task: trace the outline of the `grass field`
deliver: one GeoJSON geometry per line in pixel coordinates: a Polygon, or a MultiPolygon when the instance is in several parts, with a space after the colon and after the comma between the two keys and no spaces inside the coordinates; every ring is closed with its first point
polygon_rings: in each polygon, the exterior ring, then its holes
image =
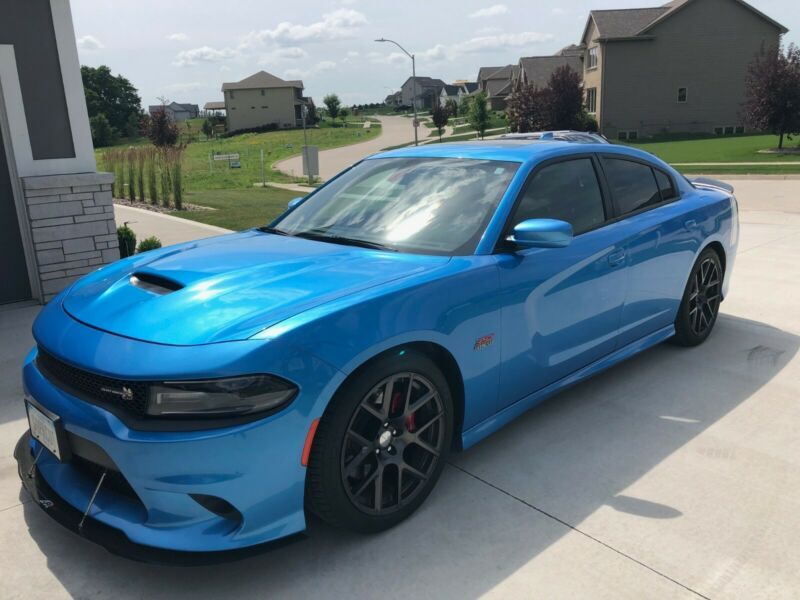
{"type": "Polygon", "coordinates": [[[288,202],[300,194],[275,188],[260,188],[221,190],[210,190],[187,192],[185,200],[190,203],[217,209],[208,211],[178,211],[171,213],[176,216],[234,230],[240,230],[266,224],[286,210],[288,202]]]}
{"type": "MultiPolygon", "coordinates": [[[[796,161],[800,167],[800,155],[758,154],[759,150],[777,147],[778,143],[778,136],[766,135],[746,135],[731,137],[717,137],[671,141],[645,140],[629,144],[654,154],[663,160],[670,163],[731,162],[781,162],[796,161]]],[[[796,147],[796,144],[784,142],[786,148],[796,147]]]]}

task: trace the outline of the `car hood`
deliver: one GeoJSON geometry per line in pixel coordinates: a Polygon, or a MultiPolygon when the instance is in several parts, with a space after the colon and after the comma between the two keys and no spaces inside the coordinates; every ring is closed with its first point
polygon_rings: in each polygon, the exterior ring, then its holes
{"type": "Polygon", "coordinates": [[[394,253],[263,233],[253,230],[148,252],[98,270],[76,283],[63,299],[63,308],[72,317],[92,327],[134,339],[170,345],[193,345],[247,339],[265,328],[318,305],[372,287],[430,269],[447,262],[449,258],[394,253]]]}

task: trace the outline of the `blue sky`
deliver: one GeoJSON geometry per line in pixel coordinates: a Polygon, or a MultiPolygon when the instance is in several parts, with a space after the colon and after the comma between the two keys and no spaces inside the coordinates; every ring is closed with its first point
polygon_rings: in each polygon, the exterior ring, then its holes
{"type": "MultiPolygon", "coordinates": [[[[551,54],[563,46],[578,42],[590,10],[660,5],[640,0],[503,0],[461,0],[457,2],[438,0],[306,0],[295,2],[268,0],[230,0],[223,2],[164,0],[71,0],[81,63],[94,66],[105,64],[129,78],[139,90],[145,105],[157,102],[158,97],[201,104],[221,98],[220,86],[224,81],[236,81],[262,69],[287,79],[303,79],[308,94],[320,101],[324,94],[335,91],[347,104],[379,101],[398,88],[410,73],[410,61],[392,46],[373,42],[378,37],[395,39],[417,55],[417,74],[450,80],[475,78],[479,67],[515,63],[520,56],[551,54]]],[[[800,15],[796,0],[756,0],[751,4],[790,29],[785,41],[800,43],[800,15]]]]}

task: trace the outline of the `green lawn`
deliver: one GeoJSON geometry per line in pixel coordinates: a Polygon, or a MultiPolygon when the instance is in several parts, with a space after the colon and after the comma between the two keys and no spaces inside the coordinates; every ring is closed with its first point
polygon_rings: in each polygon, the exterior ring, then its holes
{"type": "MultiPolygon", "coordinates": [[[[742,136],[713,137],[702,139],[688,139],[673,141],[645,140],[629,144],[654,154],[663,160],[670,163],[711,162],[774,162],[797,161],[800,167],[800,155],[759,154],[758,150],[778,147],[778,137],[770,135],[746,135],[742,136]]],[[[795,147],[795,144],[785,142],[785,148],[795,147]]]]}
{"type": "Polygon", "coordinates": [[[211,190],[187,192],[185,202],[218,209],[211,211],[174,211],[173,215],[234,230],[240,230],[266,224],[286,210],[289,201],[301,194],[275,188],[252,188],[246,189],[220,190],[211,190]]]}

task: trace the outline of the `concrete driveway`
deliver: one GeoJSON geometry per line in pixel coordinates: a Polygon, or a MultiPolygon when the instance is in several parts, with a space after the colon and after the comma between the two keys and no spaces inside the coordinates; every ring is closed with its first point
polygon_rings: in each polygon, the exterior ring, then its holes
{"type": "Polygon", "coordinates": [[[435,491],[419,513],[397,528],[378,536],[364,537],[336,531],[312,520],[308,540],[238,563],[198,569],[156,567],[123,561],[63,530],[21,493],[11,453],[15,440],[26,430],[17,368],[31,343],[28,331],[37,308],[0,310],[0,596],[4,598],[172,598],[191,597],[404,598],[542,597],[659,598],[791,598],[800,591],[800,356],[800,181],[735,181],[741,202],[742,241],[729,294],[715,332],[705,345],[689,350],[662,345],[548,401],[466,453],[453,457],[435,491]]]}
{"type": "MultiPolygon", "coordinates": [[[[323,181],[331,178],[354,163],[384,148],[414,142],[413,119],[400,116],[377,116],[381,123],[380,134],[376,136],[372,134],[368,141],[319,152],[320,177],[323,181]]],[[[274,164],[274,168],[291,175],[302,177],[302,156],[299,155],[274,164]]],[[[430,129],[420,126],[419,135],[423,138],[429,134],[430,129]]]]}

